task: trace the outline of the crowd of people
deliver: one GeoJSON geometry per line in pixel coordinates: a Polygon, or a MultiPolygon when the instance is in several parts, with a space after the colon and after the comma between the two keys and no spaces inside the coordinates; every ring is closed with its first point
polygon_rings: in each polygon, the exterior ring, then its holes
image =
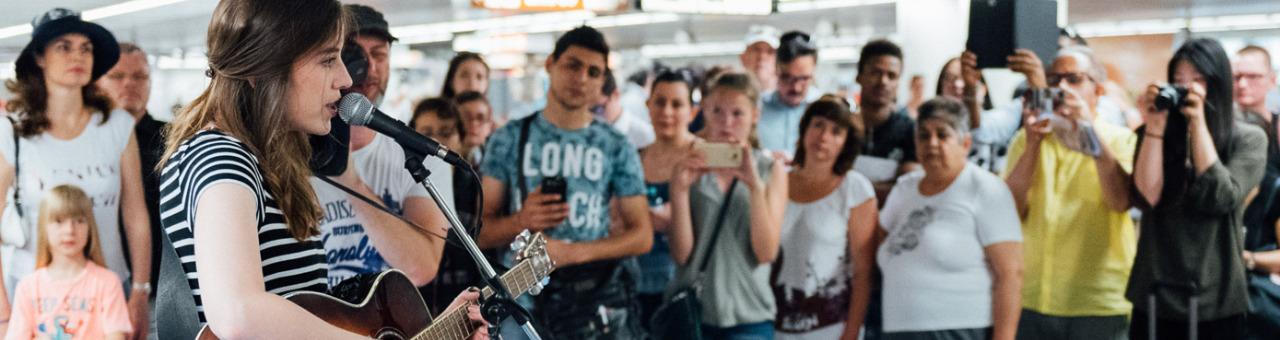
{"type": "MultiPolygon", "coordinates": [[[[1230,54],[1213,38],[1190,38],[1168,60],[1167,79],[1143,89],[1132,100],[1083,39],[1066,34],[1053,61],[1022,49],[1002,59],[1026,80],[1012,99],[987,92],[976,53],[964,52],[942,66],[934,97],[898,101],[905,54],[891,40],[870,40],[858,55],[856,100],[819,92],[813,82],[821,51],[805,32],[754,27],[748,35],[741,68],[659,68],[628,79],[645,87],[644,113],[627,106],[609,61],[610,47],[603,34],[586,25],[561,34],[544,65],[549,77],[546,106],[525,118],[498,123],[487,96],[490,69],[481,55],[460,51],[450,63],[439,97],[417,101],[407,126],[463,156],[472,169],[454,168],[436,158],[423,162],[450,211],[444,211],[404,168],[407,151],[392,138],[336,118],[340,97],[355,92],[378,104],[386,96],[394,37],[382,13],[371,7],[328,0],[222,0],[215,9],[208,33],[209,87],[170,122],[155,121],[146,110],[151,84],[146,52],[64,8],[42,13],[6,87],[14,96],[0,125],[0,184],[11,187],[0,222],[2,288],[0,332],[7,339],[185,339],[198,330],[169,327],[167,320],[186,319],[225,339],[362,338],[282,298],[296,292],[345,293],[371,276],[395,268],[413,283],[433,316],[463,308],[472,325],[486,324],[477,303],[484,280],[467,250],[447,245],[442,234],[470,234],[497,268],[517,265],[509,246],[522,231],[542,232],[555,270],[536,296],[519,298],[545,339],[663,339],[672,302],[695,286],[700,328],[679,330],[708,339],[1268,339],[1280,333],[1280,208],[1274,203],[1280,190],[1280,122],[1265,103],[1276,82],[1267,50],[1252,45],[1230,54]],[[315,137],[342,139],[338,173],[314,171],[315,137]],[[161,258],[171,258],[182,295],[166,302],[154,292],[165,270],[161,258]],[[353,50],[367,63],[357,71],[345,62],[353,50]],[[447,213],[456,214],[464,230],[450,229],[447,213]]],[[[526,338],[513,320],[501,324],[503,339],[526,338]]],[[[470,339],[492,336],[481,326],[470,339]]]]}

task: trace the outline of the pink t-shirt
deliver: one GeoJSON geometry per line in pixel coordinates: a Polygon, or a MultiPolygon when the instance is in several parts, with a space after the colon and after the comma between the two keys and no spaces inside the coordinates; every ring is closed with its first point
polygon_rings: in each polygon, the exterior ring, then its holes
{"type": "Polygon", "coordinates": [[[39,269],[22,280],[18,285],[15,293],[9,330],[4,340],[29,340],[35,338],[57,340],[98,340],[110,333],[132,331],[122,288],[118,275],[90,261],[81,274],[72,280],[56,281],[50,277],[46,268],[39,269]]]}

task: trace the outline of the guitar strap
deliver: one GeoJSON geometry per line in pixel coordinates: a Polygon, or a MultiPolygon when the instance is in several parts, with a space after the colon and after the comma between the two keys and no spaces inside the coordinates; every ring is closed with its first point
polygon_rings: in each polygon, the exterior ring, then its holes
{"type": "Polygon", "coordinates": [[[161,233],[160,270],[156,284],[156,307],[155,316],[157,324],[157,334],[159,339],[195,339],[201,327],[197,310],[186,275],[179,257],[175,250],[167,233],[161,233]]]}

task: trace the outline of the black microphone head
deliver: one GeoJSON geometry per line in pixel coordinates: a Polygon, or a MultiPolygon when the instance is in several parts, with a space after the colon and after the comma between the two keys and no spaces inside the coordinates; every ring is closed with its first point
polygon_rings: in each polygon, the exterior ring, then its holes
{"type": "Polygon", "coordinates": [[[358,93],[349,93],[342,98],[339,104],[338,113],[342,120],[353,126],[364,126],[372,120],[373,116],[373,105],[366,97],[358,93]]]}

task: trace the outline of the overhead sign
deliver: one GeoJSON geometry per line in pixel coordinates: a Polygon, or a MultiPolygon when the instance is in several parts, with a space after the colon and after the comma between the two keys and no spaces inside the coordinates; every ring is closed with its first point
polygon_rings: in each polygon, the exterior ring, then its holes
{"type": "Polygon", "coordinates": [[[641,10],[649,12],[663,12],[686,13],[741,15],[768,15],[773,11],[774,0],[643,0],[638,2],[641,10]]]}
{"type": "Polygon", "coordinates": [[[534,11],[569,11],[576,10],[609,11],[621,9],[625,9],[625,0],[471,0],[472,6],[476,8],[513,10],[534,11]]]}

